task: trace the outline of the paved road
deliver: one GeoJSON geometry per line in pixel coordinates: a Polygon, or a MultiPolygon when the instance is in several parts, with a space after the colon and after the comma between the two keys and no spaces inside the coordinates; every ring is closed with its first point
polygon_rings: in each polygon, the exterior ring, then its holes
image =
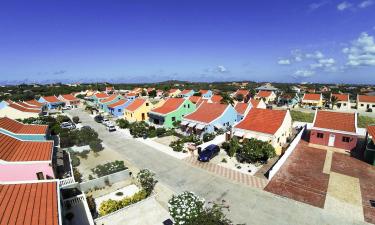
{"type": "Polygon", "coordinates": [[[70,111],[69,114],[79,116],[84,126],[88,125],[95,129],[105,144],[107,146],[123,155],[127,160],[135,165],[139,168],[149,168],[155,172],[159,181],[177,193],[187,190],[192,191],[209,201],[220,201],[224,199],[230,207],[229,217],[236,223],[244,223],[252,225],[259,224],[275,225],[308,224],[314,225],[319,224],[365,224],[364,222],[356,221],[346,218],[342,218],[315,207],[275,195],[271,193],[244,185],[232,182],[224,177],[218,176],[207,171],[193,166],[188,163],[158,151],[134,139],[127,139],[117,133],[109,133],[101,124],[97,124],[88,114],[79,109],[70,111]]]}

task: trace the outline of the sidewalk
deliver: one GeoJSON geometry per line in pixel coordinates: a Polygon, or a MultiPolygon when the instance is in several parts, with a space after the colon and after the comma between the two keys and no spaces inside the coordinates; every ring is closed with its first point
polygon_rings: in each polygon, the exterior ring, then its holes
{"type": "Polygon", "coordinates": [[[167,146],[164,145],[154,141],[151,139],[136,138],[136,140],[141,142],[159,151],[169,155],[178,159],[184,159],[190,156],[189,153],[178,152],[174,151],[173,150],[171,147],[167,146]]]}

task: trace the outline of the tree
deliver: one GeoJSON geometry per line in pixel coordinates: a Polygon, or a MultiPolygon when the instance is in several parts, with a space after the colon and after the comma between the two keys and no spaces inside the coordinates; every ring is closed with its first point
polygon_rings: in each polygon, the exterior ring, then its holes
{"type": "Polygon", "coordinates": [[[225,92],[221,93],[222,98],[220,102],[222,104],[226,104],[230,105],[229,104],[233,106],[234,105],[234,101],[233,100],[229,95],[228,93],[223,93],[225,92]]]}
{"type": "Polygon", "coordinates": [[[137,175],[137,180],[141,186],[143,190],[145,190],[148,196],[149,195],[152,193],[152,192],[157,182],[158,182],[155,177],[155,173],[147,169],[143,169],[139,171],[137,175]]]}
{"type": "Polygon", "coordinates": [[[179,195],[173,195],[171,199],[168,201],[169,205],[169,212],[172,217],[174,220],[176,225],[189,224],[190,224],[202,214],[204,210],[204,206],[205,200],[203,199],[191,192],[186,191],[179,195]]]}
{"type": "Polygon", "coordinates": [[[138,137],[142,137],[148,133],[147,125],[146,123],[142,121],[143,122],[136,122],[132,123],[129,127],[130,133],[133,137],[137,138],[138,137]]]}
{"type": "Polygon", "coordinates": [[[73,173],[74,179],[76,182],[81,183],[82,181],[82,176],[78,169],[74,167],[73,169],[73,173]]]}
{"type": "Polygon", "coordinates": [[[193,219],[192,219],[191,223],[187,223],[189,224],[194,225],[202,225],[200,224],[209,225],[229,225],[233,223],[232,221],[228,219],[223,211],[224,209],[228,211],[229,211],[229,206],[227,206],[222,203],[226,202],[223,199],[223,202],[219,204],[217,203],[208,203],[213,205],[210,207],[206,207],[199,216],[193,219]]]}
{"type": "Polygon", "coordinates": [[[203,95],[199,92],[196,92],[192,95],[195,96],[201,96],[203,95]]]}
{"type": "Polygon", "coordinates": [[[239,103],[240,102],[244,101],[244,95],[242,94],[238,94],[236,95],[236,99],[239,103]]]}
{"type": "Polygon", "coordinates": [[[203,137],[203,141],[206,142],[213,140],[215,138],[215,134],[211,133],[204,133],[203,137]]]}
{"type": "Polygon", "coordinates": [[[240,145],[237,137],[233,137],[229,142],[229,147],[227,151],[228,155],[231,157],[233,157],[237,152],[240,147],[240,145]]]}
{"type": "Polygon", "coordinates": [[[79,123],[79,117],[78,116],[74,116],[72,119],[75,124],[79,123]]]}
{"type": "Polygon", "coordinates": [[[337,97],[332,95],[330,101],[332,110],[337,103],[338,101],[338,98],[337,97]]]}
{"type": "Polygon", "coordinates": [[[102,141],[99,139],[95,139],[91,141],[90,140],[89,145],[90,149],[97,153],[98,152],[102,151],[104,149],[101,143],[102,141]]]}
{"type": "Polygon", "coordinates": [[[149,97],[153,98],[156,97],[156,93],[157,95],[156,90],[153,90],[148,93],[149,97]]]}
{"type": "Polygon", "coordinates": [[[272,145],[267,142],[266,142],[252,138],[249,140],[247,140],[243,142],[242,146],[243,147],[238,149],[237,158],[240,162],[244,162],[251,163],[261,161],[266,161],[270,158],[274,157],[276,155],[275,150],[272,145]]]}
{"type": "Polygon", "coordinates": [[[130,124],[128,120],[122,118],[117,120],[116,121],[117,125],[122,129],[124,129],[129,128],[130,124]]]}

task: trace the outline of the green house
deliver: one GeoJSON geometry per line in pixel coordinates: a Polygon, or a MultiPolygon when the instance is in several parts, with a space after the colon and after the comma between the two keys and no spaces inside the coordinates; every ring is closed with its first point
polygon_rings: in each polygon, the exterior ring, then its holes
{"type": "Polygon", "coordinates": [[[150,123],[157,126],[162,126],[165,128],[174,128],[174,122],[180,122],[182,119],[182,117],[195,111],[196,107],[190,100],[182,98],[168,98],[163,105],[150,111],[148,114],[150,123]]]}

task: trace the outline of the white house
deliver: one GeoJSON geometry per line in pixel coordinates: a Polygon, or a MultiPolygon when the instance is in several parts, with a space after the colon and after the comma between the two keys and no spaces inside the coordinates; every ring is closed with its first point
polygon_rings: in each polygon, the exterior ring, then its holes
{"type": "Polygon", "coordinates": [[[366,111],[371,109],[373,112],[375,109],[375,96],[359,95],[357,95],[357,109],[366,111]]]}
{"type": "Polygon", "coordinates": [[[344,110],[350,109],[351,107],[349,96],[349,94],[331,94],[331,100],[333,96],[337,98],[337,102],[335,106],[333,108],[344,110]]]}

